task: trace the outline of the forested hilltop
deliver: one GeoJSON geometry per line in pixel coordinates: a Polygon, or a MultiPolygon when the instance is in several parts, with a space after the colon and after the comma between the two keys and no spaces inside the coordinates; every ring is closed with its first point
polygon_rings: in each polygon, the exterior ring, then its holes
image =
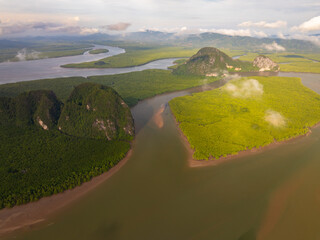
{"type": "Polygon", "coordinates": [[[13,206],[37,200],[42,197],[51,195],[74,187],[106,171],[120,161],[126,154],[130,148],[130,141],[134,136],[134,128],[133,119],[129,108],[120,96],[111,88],[99,84],[85,83],[75,88],[65,103],[61,102],[51,90],[39,90],[22,93],[14,98],[0,97],[0,182],[1,186],[0,193],[0,208],[13,206]]]}

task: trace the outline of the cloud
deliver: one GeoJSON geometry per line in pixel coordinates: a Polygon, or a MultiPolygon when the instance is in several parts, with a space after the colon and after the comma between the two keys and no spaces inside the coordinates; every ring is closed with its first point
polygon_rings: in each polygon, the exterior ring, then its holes
{"type": "Polygon", "coordinates": [[[21,49],[23,50],[18,51],[16,56],[14,57],[20,61],[23,61],[33,59],[38,59],[40,54],[40,52],[35,51],[27,52],[29,51],[25,48],[21,49]]]}
{"type": "Polygon", "coordinates": [[[232,36],[252,36],[252,34],[250,30],[248,29],[241,29],[237,30],[233,29],[200,29],[200,32],[210,32],[222,34],[232,36]]]}
{"type": "Polygon", "coordinates": [[[71,19],[77,22],[80,21],[80,17],[78,16],[76,16],[71,19]]]}
{"type": "Polygon", "coordinates": [[[270,23],[263,21],[258,22],[246,21],[248,22],[243,22],[238,25],[238,26],[243,27],[250,27],[267,28],[273,28],[271,29],[278,28],[283,28],[287,26],[287,22],[283,21],[270,22],[270,23]]]}
{"type": "Polygon", "coordinates": [[[263,44],[262,47],[269,51],[285,51],[286,49],[282,46],[278,44],[275,42],[274,42],[270,44],[263,44]]]}
{"type": "Polygon", "coordinates": [[[262,31],[254,31],[254,35],[257,37],[264,38],[268,37],[268,35],[262,31]]]}
{"type": "Polygon", "coordinates": [[[105,28],[111,31],[123,31],[127,29],[131,24],[132,23],[128,23],[120,22],[119,23],[107,25],[102,28],[105,28]]]}
{"type": "Polygon", "coordinates": [[[79,34],[89,34],[96,33],[99,31],[97,28],[83,27],[75,25],[71,25],[67,24],[51,22],[42,22],[20,23],[11,23],[9,22],[5,24],[1,24],[0,29],[0,35],[8,35],[25,33],[30,32],[35,33],[56,33],[79,34]]]}
{"type": "Polygon", "coordinates": [[[320,30],[320,16],[317,16],[301,24],[302,25],[292,27],[291,30],[294,31],[307,32],[320,30]]]}
{"type": "Polygon", "coordinates": [[[263,85],[258,82],[257,80],[253,79],[250,79],[243,81],[239,84],[233,84],[238,80],[233,81],[233,83],[230,82],[226,84],[224,89],[230,94],[234,97],[246,98],[254,96],[259,96],[263,94],[263,85]]]}
{"type": "Polygon", "coordinates": [[[286,125],[286,121],[285,119],[280,113],[269,109],[269,110],[266,111],[265,114],[264,120],[266,121],[270,124],[275,127],[284,127],[286,125]]]}
{"type": "Polygon", "coordinates": [[[286,39],[285,35],[281,32],[278,32],[277,37],[281,39],[286,39]]]}
{"type": "Polygon", "coordinates": [[[307,41],[311,42],[316,45],[319,46],[320,46],[320,36],[312,36],[300,34],[295,34],[291,36],[290,39],[295,39],[307,41]]]}
{"type": "Polygon", "coordinates": [[[267,37],[269,36],[265,33],[261,31],[252,31],[249,29],[206,29],[200,28],[199,31],[202,32],[208,32],[217,33],[225,35],[234,36],[241,36],[246,37],[244,36],[251,37],[259,37],[259,38],[263,37],[267,37]]]}

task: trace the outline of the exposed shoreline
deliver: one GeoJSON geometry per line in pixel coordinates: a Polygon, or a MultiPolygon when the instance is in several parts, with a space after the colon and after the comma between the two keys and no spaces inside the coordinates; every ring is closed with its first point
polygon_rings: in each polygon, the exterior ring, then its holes
{"type": "Polygon", "coordinates": [[[279,146],[279,145],[288,144],[292,143],[299,139],[307,136],[311,134],[311,129],[315,128],[320,126],[320,122],[309,128],[309,131],[305,134],[293,137],[289,139],[283,141],[277,142],[276,141],[269,144],[265,146],[259,148],[255,148],[241,151],[234,155],[228,155],[225,157],[221,157],[217,159],[208,158],[210,159],[208,160],[197,160],[193,158],[193,153],[194,155],[195,150],[190,147],[190,144],[186,136],[180,128],[179,126],[180,124],[176,119],[174,115],[171,111],[182,141],[186,148],[188,153],[188,157],[187,162],[188,162],[188,166],[192,168],[197,167],[215,166],[220,164],[226,162],[247,156],[258,154],[270,149],[273,149],[279,146]]]}
{"type": "Polygon", "coordinates": [[[119,161],[117,165],[116,165],[108,171],[98,176],[94,177],[89,181],[82,184],[70,190],[67,190],[61,193],[56,194],[46,197],[44,197],[39,200],[35,202],[31,202],[23,205],[15,206],[12,208],[5,208],[0,211],[0,237],[7,235],[17,230],[25,230],[32,226],[43,222],[51,215],[60,211],[65,207],[89,192],[108,179],[116,173],[121,167],[125,165],[127,161],[131,158],[134,142],[131,143],[131,148],[123,159],[119,161]]]}

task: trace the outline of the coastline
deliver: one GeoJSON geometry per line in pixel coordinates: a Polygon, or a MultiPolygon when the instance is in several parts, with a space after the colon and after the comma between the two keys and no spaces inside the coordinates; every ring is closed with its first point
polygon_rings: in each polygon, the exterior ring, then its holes
{"type": "Polygon", "coordinates": [[[179,126],[180,124],[176,119],[170,108],[171,113],[173,117],[178,130],[182,141],[188,153],[188,157],[187,161],[190,168],[199,167],[216,166],[220,164],[241,158],[247,156],[255,155],[256,154],[261,153],[267,150],[273,149],[279,146],[279,145],[288,144],[292,143],[301,138],[308,136],[312,131],[310,130],[320,126],[320,122],[309,128],[309,131],[305,134],[297,136],[295,136],[289,139],[282,141],[279,142],[275,141],[265,146],[258,148],[254,148],[246,150],[241,151],[236,154],[232,155],[228,155],[225,157],[221,157],[217,159],[212,159],[212,157],[209,158],[209,160],[197,160],[193,158],[193,153],[194,155],[195,150],[190,147],[190,144],[186,136],[180,128],[179,126]]]}
{"type": "Polygon", "coordinates": [[[56,213],[80,198],[104,182],[116,173],[120,168],[124,166],[131,157],[133,149],[134,141],[131,144],[131,149],[127,153],[125,157],[116,165],[108,171],[100,175],[93,178],[89,181],[82,184],[72,189],[64,191],[64,192],[41,198],[41,199],[35,202],[31,202],[26,204],[15,206],[12,208],[5,208],[0,211],[0,238],[10,234],[15,231],[20,230],[26,230],[31,227],[37,224],[42,223],[46,220],[49,215],[56,213]]]}

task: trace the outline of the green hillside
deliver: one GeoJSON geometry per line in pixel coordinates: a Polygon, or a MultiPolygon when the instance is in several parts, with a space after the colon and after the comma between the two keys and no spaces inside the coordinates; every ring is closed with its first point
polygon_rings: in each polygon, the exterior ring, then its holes
{"type": "Polygon", "coordinates": [[[190,75],[207,75],[220,74],[225,71],[232,72],[244,72],[257,71],[260,69],[255,67],[251,62],[246,62],[238,60],[234,60],[226,54],[222,52],[216,48],[210,47],[206,47],[201,49],[187,61],[174,69],[173,73],[177,74],[190,75]]]}
{"type": "Polygon", "coordinates": [[[72,92],[65,104],[60,117],[58,125],[59,125],[59,130],[69,135],[81,137],[100,138],[106,138],[110,140],[118,139],[123,140],[131,140],[134,134],[134,128],[133,119],[129,108],[119,95],[110,87],[92,83],[85,83],[76,87],[72,92]]]}

